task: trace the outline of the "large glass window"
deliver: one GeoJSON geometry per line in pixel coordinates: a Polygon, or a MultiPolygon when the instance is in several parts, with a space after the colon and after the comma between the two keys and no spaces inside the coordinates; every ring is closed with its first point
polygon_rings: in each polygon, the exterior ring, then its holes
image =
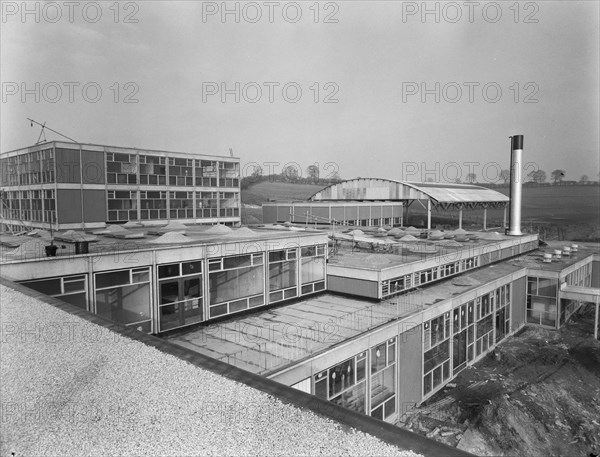
{"type": "Polygon", "coordinates": [[[108,200],[107,204],[108,210],[108,221],[122,221],[137,220],[137,191],[125,191],[109,190],[107,193],[108,200]]]}
{"type": "Polygon", "coordinates": [[[257,306],[264,305],[264,276],[263,255],[260,253],[214,259],[209,260],[210,308],[210,318],[239,311],[257,306]]]}
{"type": "Polygon", "coordinates": [[[239,184],[239,162],[230,162],[221,161],[219,164],[219,187],[237,187],[239,184]]]}
{"type": "Polygon", "coordinates": [[[208,191],[210,192],[196,192],[196,204],[197,208],[196,215],[197,218],[216,218],[218,215],[218,192],[208,191]]]}
{"type": "Polygon", "coordinates": [[[557,315],[557,299],[558,279],[548,278],[527,277],[528,284],[527,289],[527,322],[550,327],[556,327],[557,315]]]}
{"type": "Polygon", "coordinates": [[[95,274],[96,286],[96,313],[106,318],[126,325],[135,327],[142,331],[151,333],[150,305],[151,301],[150,286],[150,268],[146,267],[136,268],[95,274]]]}
{"type": "Polygon", "coordinates": [[[305,247],[301,248],[301,273],[302,295],[326,289],[325,288],[325,245],[316,245],[318,246],[305,247]]]}
{"type": "Polygon", "coordinates": [[[510,331],[510,285],[500,286],[496,291],[497,300],[496,301],[497,310],[495,316],[495,330],[496,334],[495,341],[497,343],[506,338],[510,331]]]}
{"type": "Polygon", "coordinates": [[[287,249],[285,250],[273,251],[269,252],[269,302],[272,303],[297,296],[297,249],[287,249]]]}
{"type": "Polygon", "coordinates": [[[170,157],[168,160],[168,164],[169,186],[194,186],[193,177],[193,159],[179,158],[170,157]]]}
{"type": "Polygon", "coordinates": [[[359,412],[365,414],[366,390],[366,361],[367,353],[363,352],[314,376],[314,389],[315,395],[333,402],[339,405],[359,412]]]}
{"type": "Polygon", "coordinates": [[[469,315],[468,310],[468,304],[464,304],[453,310],[453,359],[453,374],[455,375],[464,368],[465,368],[467,363],[468,333],[468,327],[474,323],[468,320],[469,315]]]}
{"type": "Polygon", "coordinates": [[[424,355],[423,376],[424,395],[427,395],[438,387],[450,377],[450,316],[451,312],[447,312],[423,324],[424,349],[425,351],[424,355]]]}
{"type": "Polygon", "coordinates": [[[193,192],[169,192],[170,218],[174,219],[178,219],[193,218],[194,214],[193,192]]]}
{"type": "Polygon", "coordinates": [[[43,293],[50,296],[55,297],[79,307],[83,309],[87,309],[87,275],[75,275],[77,276],[60,277],[20,282],[24,285],[32,289],[43,293]]]}
{"type": "Polygon", "coordinates": [[[167,191],[140,191],[140,218],[144,220],[167,219],[167,191]]]}
{"type": "Polygon", "coordinates": [[[106,164],[107,182],[110,184],[137,184],[138,164],[138,159],[135,154],[113,153],[106,153],[106,164]]]}
{"type": "Polygon", "coordinates": [[[200,160],[196,159],[194,161],[196,186],[203,187],[217,187],[217,161],[200,160]]]}
{"type": "Polygon", "coordinates": [[[166,158],[157,156],[147,155],[140,155],[139,158],[140,165],[139,166],[140,183],[148,185],[166,185],[166,158]]]}
{"type": "Polygon", "coordinates": [[[371,349],[371,416],[384,420],[388,418],[396,412],[396,338],[393,338],[371,349]]]}
{"type": "Polygon", "coordinates": [[[239,216],[239,193],[235,192],[219,192],[219,209],[221,217],[235,217],[239,216]]]}

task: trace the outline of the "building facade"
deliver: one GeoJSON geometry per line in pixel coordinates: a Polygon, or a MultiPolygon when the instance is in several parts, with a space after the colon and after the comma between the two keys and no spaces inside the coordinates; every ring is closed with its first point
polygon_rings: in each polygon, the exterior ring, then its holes
{"type": "Polygon", "coordinates": [[[7,228],[17,232],[33,228],[84,229],[103,227],[107,222],[114,223],[132,221],[166,221],[175,220],[206,224],[222,223],[228,225],[240,225],[240,162],[238,158],[109,146],[52,141],[0,154],[1,182],[0,180],[2,224],[7,228]]]}
{"type": "Polygon", "coordinates": [[[107,240],[111,245],[86,254],[64,253],[50,259],[41,255],[43,241],[39,242],[38,255],[28,255],[3,262],[3,275],[36,290],[68,302],[87,311],[147,333],[157,334],[263,307],[295,298],[310,295],[327,289],[325,268],[327,237],[320,233],[266,232],[236,237],[236,229],[226,236],[193,239],[193,235],[189,234],[190,241],[182,245],[158,246],[150,244],[129,244],[123,241],[107,240]]]}
{"type": "Polygon", "coordinates": [[[377,227],[382,226],[401,225],[403,220],[403,207],[402,202],[361,202],[355,201],[341,202],[320,202],[306,201],[304,202],[277,202],[263,203],[262,207],[263,217],[263,222],[268,224],[287,222],[303,224],[328,224],[333,223],[351,226],[372,226],[377,227]]]}

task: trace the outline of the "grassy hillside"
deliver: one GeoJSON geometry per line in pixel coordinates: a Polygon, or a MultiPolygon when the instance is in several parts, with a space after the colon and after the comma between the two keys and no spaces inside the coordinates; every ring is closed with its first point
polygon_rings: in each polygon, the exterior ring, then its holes
{"type": "Polygon", "coordinates": [[[291,200],[304,200],[310,197],[311,195],[325,187],[325,185],[293,184],[289,183],[263,181],[252,185],[246,189],[242,190],[242,203],[260,206],[264,202],[271,200],[278,200],[282,201],[291,200]]]}

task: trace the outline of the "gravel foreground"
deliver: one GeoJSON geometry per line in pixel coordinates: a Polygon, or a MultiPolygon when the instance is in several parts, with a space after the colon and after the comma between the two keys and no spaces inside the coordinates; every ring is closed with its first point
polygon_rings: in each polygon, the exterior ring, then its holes
{"type": "Polygon", "coordinates": [[[2,328],[0,355],[0,395],[2,407],[0,452],[2,456],[82,455],[177,456],[204,455],[327,455],[416,457],[415,453],[401,450],[364,433],[353,430],[347,431],[335,422],[284,403],[267,394],[197,367],[136,341],[131,340],[4,286],[0,286],[0,320],[2,328]]]}

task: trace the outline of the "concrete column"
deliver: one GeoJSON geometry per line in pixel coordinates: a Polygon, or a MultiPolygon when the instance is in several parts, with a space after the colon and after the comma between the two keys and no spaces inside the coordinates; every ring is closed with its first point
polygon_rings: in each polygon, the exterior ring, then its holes
{"type": "Polygon", "coordinates": [[[507,208],[505,205],[503,213],[503,228],[506,229],[506,220],[507,212],[507,208]]]}
{"type": "Polygon", "coordinates": [[[485,231],[487,228],[487,208],[484,208],[483,217],[483,230],[485,231]]]}
{"type": "Polygon", "coordinates": [[[598,298],[596,298],[595,314],[594,333],[594,339],[598,340],[598,329],[599,319],[600,307],[600,303],[598,302],[598,298]]]}
{"type": "Polygon", "coordinates": [[[459,229],[462,229],[462,217],[463,215],[462,210],[462,206],[459,210],[459,229]]]}
{"type": "Polygon", "coordinates": [[[431,201],[430,198],[427,202],[427,229],[431,229],[431,201]]]}

